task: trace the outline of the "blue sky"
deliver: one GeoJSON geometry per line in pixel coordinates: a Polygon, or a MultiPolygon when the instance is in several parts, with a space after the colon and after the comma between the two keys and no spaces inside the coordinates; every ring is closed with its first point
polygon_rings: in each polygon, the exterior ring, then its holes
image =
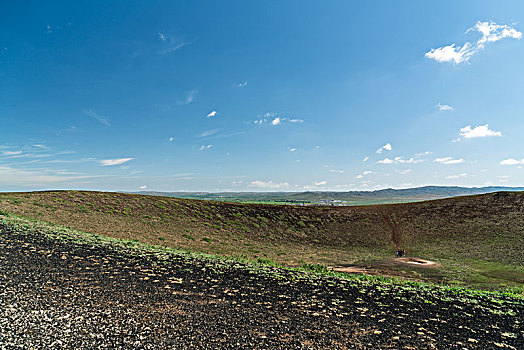
{"type": "Polygon", "coordinates": [[[189,191],[248,191],[367,190],[434,185],[482,186],[489,185],[524,186],[524,39],[524,5],[523,1],[189,1],[123,1],[108,5],[108,1],[68,2],[15,1],[0,4],[0,190],[67,189],[189,191]]]}

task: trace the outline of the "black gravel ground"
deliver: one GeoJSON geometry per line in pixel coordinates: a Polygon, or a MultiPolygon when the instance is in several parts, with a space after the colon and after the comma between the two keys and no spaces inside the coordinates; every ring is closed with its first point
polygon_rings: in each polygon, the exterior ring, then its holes
{"type": "Polygon", "coordinates": [[[394,349],[524,349],[523,324],[524,306],[522,300],[508,297],[445,290],[436,287],[404,286],[375,282],[344,280],[328,276],[310,275],[297,271],[266,267],[259,267],[188,255],[147,252],[118,245],[54,237],[50,236],[40,228],[34,229],[0,220],[0,349],[54,348],[79,349],[91,348],[162,349],[344,349],[349,348],[394,349]]]}

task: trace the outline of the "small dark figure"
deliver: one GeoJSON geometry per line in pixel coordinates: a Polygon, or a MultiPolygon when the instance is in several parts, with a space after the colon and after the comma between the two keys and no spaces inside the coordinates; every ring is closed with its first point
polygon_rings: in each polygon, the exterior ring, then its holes
{"type": "Polygon", "coordinates": [[[397,258],[400,257],[402,257],[405,251],[403,250],[397,250],[396,252],[397,258]]]}

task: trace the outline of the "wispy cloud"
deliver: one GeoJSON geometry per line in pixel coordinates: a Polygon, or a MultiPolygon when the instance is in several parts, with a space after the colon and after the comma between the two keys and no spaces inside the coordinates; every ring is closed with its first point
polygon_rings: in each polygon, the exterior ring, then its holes
{"type": "Polygon", "coordinates": [[[524,165],[524,158],[523,158],[519,160],[511,158],[503,160],[499,163],[502,165],[524,165]]]}
{"type": "Polygon", "coordinates": [[[417,159],[412,157],[408,159],[404,159],[404,157],[400,156],[398,156],[393,159],[387,158],[377,161],[377,163],[382,164],[415,164],[425,161],[421,159],[417,159]]]}
{"type": "Polygon", "coordinates": [[[185,96],[184,99],[178,102],[179,105],[186,105],[192,103],[195,99],[198,92],[198,89],[193,89],[188,91],[187,91],[185,96]]]}
{"type": "Polygon", "coordinates": [[[202,138],[202,137],[206,137],[214,135],[218,133],[220,129],[211,129],[209,130],[203,131],[203,132],[197,135],[197,137],[202,138]]]}
{"type": "Polygon", "coordinates": [[[247,133],[245,131],[241,131],[239,132],[234,132],[218,134],[214,137],[219,138],[226,138],[234,136],[243,135],[247,133]]]}
{"type": "Polygon", "coordinates": [[[288,149],[290,152],[294,152],[298,149],[294,148],[288,147],[288,149]]]}
{"type": "Polygon", "coordinates": [[[327,181],[323,180],[321,181],[315,182],[315,186],[323,186],[327,184],[327,181]]]}
{"type": "Polygon", "coordinates": [[[455,64],[458,64],[469,61],[471,57],[485,48],[486,44],[496,42],[505,38],[522,39],[522,33],[513,27],[506,25],[499,25],[491,21],[478,21],[473,27],[468,29],[465,33],[474,32],[480,33],[481,36],[475,43],[467,42],[462,46],[453,44],[433,49],[426,53],[425,56],[438,62],[451,62],[455,64]]]}
{"type": "Polygon", "coordinates": [[[65,159],[56,159],[52,160],[42,161],[42,163],[49,164],[71,164],[89,162],[96,161],[96,158],[95,158],[89,157],[91,158],[72,159],[67,160],[65,159]]]}
{"type": "Polygon", "coordinates": [[[40,188],[52,184],[64,185],[65,183],[89,179],[105,177],[109,177],[112,175],[90,175],[62,170],[46,169],[29,169],[17,168],[10,166],[0,166],[0,183],[18,186],[30,186],[40,188]]]}
{"type": "MultiPolygon", "coordinates": [[[[499,131],[494,131],[489,129],[488,124],[484,124],[486,125],[477,126],[473,128],[469,125],[465,127],[460,129],[460,131],[459,135],[465,138],[477,138],[481,137],[502,136],[502,133],[499,131]]],[[[460,140],[459,138],[458,141],[460,140]]]]}
{"type": "Polygon", "coordinates": [[[202,150],[204,150],[209,149],[213,147],[213,145],[201,145],[199,149],[202,150]]]}
{"type": "Polygon", "coordinates": [[[439,163],[442,164],[448,165],[453,164],[459,164],[464,162],[464,159],[462,158],[457,159],[452,157],[451,157],[447,156],[449,157],[437,158],[434,161],[439,163]]]}
{"type": "Polygon", "coordinates": [[[176,38],[172,37],[172,36],[165,33],[158,33],[159,40],[162,42],[162,49],[158,51],[158,54],[163,55],[176,51],[187,45],[191,43],[192,42],[186,42],[176,38]]]}
{"type": "Polygon", "coordinates": [[[216,110],[212,110],[211,112],[207,114],[207,118],[211,118],[216,116],[217,115],[217,111],[216,110]]]}
{"type": "Polygon", "coordinates": [[[253,123],[259,125],[269,124],[275,126],[280,125],[284,123],[302,123],[305,121],[302,119],[296,118],[282,117],[275,113],[271,113],[269,112],[267,113],[266,113],[258,119],[254,120],[253,123]]]}
{"type": "Polygon", "coordinates": [[[460,173],[462,174],[455,175],[451,175],[444,177],[447,179],[455,179],[464,178],[468,177],[468,174],[466,173],[460,173]]]}
{"type": "Polygon", "coordinates": [[[12,159],[23,159],[21,158],[30,159],[34,159],[47,158],[60,155],[73,154],[76,152],[72,151],[65,151],[54,153],[25,153],[21,151],[2,151],[4,152],[0,152],[0,155],[12,159]]]}
{"type": "Polygon", "coordinates": [[[23,153],[23,151],[19,150],[17,151],[4,151],[0,152],[1,155],[6,156],[11,156],[18,155],[23,153]]]}
{"type": "Polygon", "coordinates": [[[244,87],[248,85],[248,83],[249,82],[245,81],[242,83],[237,83],[233,84],[233,86],[238,87],[244,87]]]}
{"type": "Polygon", "coordinates": [[[367,157],[363,158],[363,160],[361,161],[366,162],[369,160],[369,157],[365,156],[367,157]]]}
{"type": "Polygon", "coordinates": [[[173,137],[169,137],[168,141],[171,142],[175,141],[174,140],[174,138],[173,137]]]}
{"type": "Polygon", "coordinates": [[[499,181],[497,182],[504,183],[508,182],[510,177],[505,175],[500,175],[502,176],[497,176],[498,180],[499,181]]]}
{"type": "Polygon", "coordinates": [[[117,159],[109,159],[101,160],[99,161],[102,166],[109,166],[120,165],[124,163],[128,162],[134,159],[135,158],[119,158],[117,159]]]}
{"type": "Polygon", "coordinates": [[[289,183],[285,182],[281,183],[276,183],[272,181],[273,180],[267,181],[256,180],[251,182],[249,186],[252,187],[260,188],[265,189],[285,189],[290,187],[289,183]]]}
{"type": "Polygon", "coordinates": [[[454,111],[454,108],[452,106],[444,104],[438,103],[437,106],[440,112],[441,111],[454,111]]]}
{"type": "Polygon", "coordinates": [[[84,110],[84,113],[88,116],[96,120],[109,128],[110,124],[107,119],[103,116],[91,110],[84,110]]]}
{"type": "Polygon", "coordinates": [[[392,149],[392,147],[390,143],[386,143],[386,144],[378,149],[377,149],[376,153],[380,154],[381,153],[385,150],[387,151],[391,151],[392,149]]]}
{"type": "Polygon", "coordinates": [[[344,170],[342,170],[330,169],[329,172],[334,173],[344,173],[344,170]]]}

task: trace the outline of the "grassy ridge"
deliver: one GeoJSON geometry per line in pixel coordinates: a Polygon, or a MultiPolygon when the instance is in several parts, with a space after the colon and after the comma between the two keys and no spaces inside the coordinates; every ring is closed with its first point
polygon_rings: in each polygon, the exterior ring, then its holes
{"type": "Polygon", "coordinates": [[[54,191],[56,192],[10,193],[0,194],[0,211],[69,226],[79,230],[101,234],[120,239],[136,240],[145,243],[220,255],[267,259],[284,264],[297,266],[305,263],[331,265],[354,265],[366,268],[369,273],[403,277],[422,280],[473,285],[480,288],[513,287],[522,288],[524,284],[524,193],[499,193],[406,204],[351,207],[301,207],[215,202],[103,192],[54,191]],[[384,221],[384,216],[390,218],[401,230],[400,246],[408,251],[408,255],[435,261],[436,265],[432,268],[398,263],[393,257],[395,246],[391,240],[392,231],[384,221]]]}

